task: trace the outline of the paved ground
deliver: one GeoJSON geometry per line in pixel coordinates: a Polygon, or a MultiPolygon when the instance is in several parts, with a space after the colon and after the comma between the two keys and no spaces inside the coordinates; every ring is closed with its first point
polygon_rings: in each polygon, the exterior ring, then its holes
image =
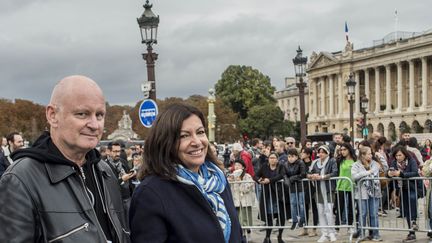
{"type": "MultiPolygon", "coordinates": [[[[387,217],[380,217],[380,228],[397,229],[406,229],[407,227],[404,219],[397,219],[398,212],[395,210],[391,210],[387,217]]],[[[291,242],[316,242],[319,238],[319,236],[315,237],[311,237],[305,236],[300,237],[296,236],[300,233],[300,229],[292,230],[289,229],[290,223],[286,223],[289,225],[287,229],[284,230],[283,235],[283,239],[286,243],[291,242]]],[[[407,231],[399,230],[380,230],[380,234],[383,240],[383,243],[388,243],[401,242],[405,238],[408,233],[407,231]]],[[[261,229],[252,229],[251,234],[248,234],[248,243],[262,243],[265,236],[265,231],[261,229]]],[[[347,229],[341,229],[337,236],[338,239],[337,243],[349,242],[349,234],[347,233],[347,229]]],[[[416,234],[418,243],[432,243],[426,235],[426,232],[418,232],[416,234]]],[[[420,229],[420,231],[426,231],[426,222],[424,218],[422,213],[421,213],[418,221],[420,229]]],[[[271,237],[272,243],[277,243],[277,230],[273,230],[271,237]]],[[[255,225],[262,225],[262,222],[256,220],[255,225]]],[[[354,238],[352,242],[357,242],[354,238]]],[[[371,241],[361,241],[364,242],[373,242],[371,241]]]]}
{"type": "MultiPolygon", "coordinates": [[[[283,234],[283,239],[286,243],[291,242],[316,242],[320,237],[310,237],[306,236],[298,237],[299,230],[293,231],[286,229],[283,234]]],[[[407,233],[398,231],[381,231],[381,236],[383,240],[383,243],[397,242],[401,242],[406,237],[407,233]]],[[[252,230],[252,233],[249,235],[248,240],[249,243],[262,243],[265,236],[265,232],[257,230],[252,230]]],[[[337,234],[338,243],[342,243],[349,242],[349,236],[346,232],[346,230],[341,230],[341,233],[337,234]]],[[[419,232],[416,234],[418,243],[428,243],[432,242],[428,240],[428,238],[424,232],[419,232]]],[[[277,243],[277,235],[276,230],[271,236],[272,243],[277,243]]],[[[361,241],[364,242],[373,242],[371,241],[361,241]]],[[[356,242],[354,238],[352,242],[356,242]]]]}

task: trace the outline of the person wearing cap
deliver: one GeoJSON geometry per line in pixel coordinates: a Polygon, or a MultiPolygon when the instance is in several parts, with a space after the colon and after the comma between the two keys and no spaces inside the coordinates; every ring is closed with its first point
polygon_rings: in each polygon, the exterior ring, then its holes
{"type": "MultiPolygon", "coordinates": [[[[315,160],[311,166],[310,172],[307,177],[308,179],[317,181],[317,191],[316,198],[318,210],[318,217],[320,226],[334,226],[335,224],[333,214],[334,195],[333,193],[335,190],[336,184],[334,180],[328,180],[332,177],[338,176],[338,171],[336,161],[332,158],[329,157],[330,151],[328,145],[322,145],[317,149],[318,155],[318,159],[315,160]]],[[[337,239],[335,234],[336,232],[335,228],[322,228],[322,234],[317,242],[325,242],[329,240],[334,243],[337,239]]]]}
{"type": "Polygon", "coordinates": [[[244,150],[242,145],[239,143],[234,143],[232,149],[233,152],[232,152],[234,159],[234,161],[238,159],[240,159],[244,161],[246,168],[245,166],[246,173],[247,173],[253,177],[255,174],[252,162],[252,157],[250,153],[244,150]]]}
{"type": "MultiPolygon", "coordinates": [[[[228,180],[231,185],[234,204],[238,214],[241,226],[251,226],[253,222],[252,213],[252,207],[256,205],[255,188],[255,183],[250,175],[246,172],[245,168],[245,164],[242,159],[238,159],[234,161],[234,169],[233,173],[228,176],[228,180]]],[[[246,231],[250,234],[250,228],[246,231]]]]}

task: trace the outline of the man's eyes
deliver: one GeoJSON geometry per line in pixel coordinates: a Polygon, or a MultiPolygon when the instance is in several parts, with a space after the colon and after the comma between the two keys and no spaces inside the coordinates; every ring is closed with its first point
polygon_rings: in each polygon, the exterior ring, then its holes
{"type": "MultiPolygon", "coordinates": [[[[91,114],[88,112],[79,112],[75,113],[75,117],[76,116],[79,118],[86,118],[91,114]]],[[[103,112],[99,113],[96,113],[96,116],[97,120],[101,120],[104,119],[105,115],[105,113],[101,113],[103,112]]]]}

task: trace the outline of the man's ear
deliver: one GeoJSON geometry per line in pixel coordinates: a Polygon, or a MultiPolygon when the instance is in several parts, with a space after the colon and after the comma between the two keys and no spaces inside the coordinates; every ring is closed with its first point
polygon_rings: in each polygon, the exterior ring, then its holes
{"type": "Polygon", "coordinates": [[[58,123],[57,116],[58,115],[57,112],[58,109],[54,106],[56,105],[49,104],[46,108],[46,116],[47,120],[51,127],[57,127],[58,123]]]}

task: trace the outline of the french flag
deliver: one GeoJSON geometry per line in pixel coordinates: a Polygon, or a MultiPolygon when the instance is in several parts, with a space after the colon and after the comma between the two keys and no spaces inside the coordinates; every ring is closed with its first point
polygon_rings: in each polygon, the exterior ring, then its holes
{"type": "Polygon", "coordinates": [[[346,20],[345,22],[345,27],[346,41],[349,42],[348,27],[346,20]]]}

